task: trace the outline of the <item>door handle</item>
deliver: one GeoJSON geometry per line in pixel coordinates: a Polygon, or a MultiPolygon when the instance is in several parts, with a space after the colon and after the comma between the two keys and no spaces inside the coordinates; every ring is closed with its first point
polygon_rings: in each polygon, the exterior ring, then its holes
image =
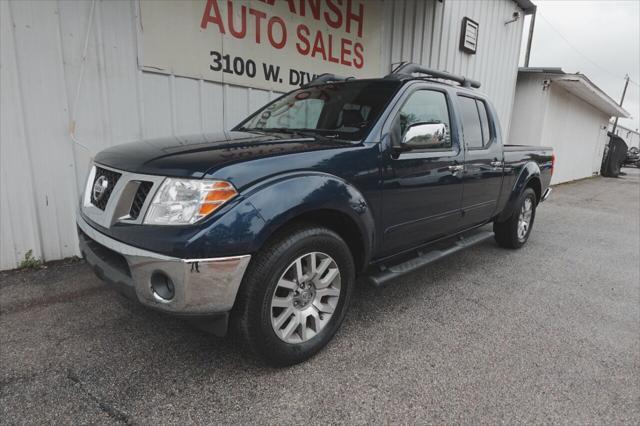
{"type": "Polygon", "coordinates": [[[498,168],[503,166],[503,165],[502,161],[498,161],[496,160],[494,161],[493,161],[489,164],[494,168],[498,168]]]}
{"type": "Polygon", "coordinates": [[[464,165],[452,165],[448,166],[449,171],[454,175],[464,170],[464,165]]]}

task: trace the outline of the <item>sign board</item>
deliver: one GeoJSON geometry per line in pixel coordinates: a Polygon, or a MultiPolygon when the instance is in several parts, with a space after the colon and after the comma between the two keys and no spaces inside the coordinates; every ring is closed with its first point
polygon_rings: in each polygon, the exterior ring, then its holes
{"type": "Polygon", "coordinates": [[[141,66],[145,70],[270,90],[287,91],[310,81],[316,75],[327,73],[358,77],[373,77],[379,75],[381,68],[382,3],[376,0],[192,0],[186,1],[142,0],[140,4],[141,49],[139,53],[141,66]]]}
{"type": "Polygon", "coordinates": [[[460,44],[460,50],[471,54],[475,54],[477,50],[478,40],[479,24],[467,17],[464,17],[462,21],[461,35],[460,44]]]}

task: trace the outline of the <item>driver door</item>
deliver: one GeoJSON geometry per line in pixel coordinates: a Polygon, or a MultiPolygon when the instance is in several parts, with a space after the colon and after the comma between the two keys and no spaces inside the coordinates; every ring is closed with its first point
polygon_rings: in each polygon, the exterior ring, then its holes
{"type": "Polygon", "coordinates": [[[460,148],[457,127],[453,119],[450,94],[443,90],[432,89],[427,86],[413,91],[407,95],[396,111],[391,125],[390,134],[396,138],[406,138],[406,134],[414,123],[443,123],[446,130],[442,144],[422,143],[429,139],[411,136],[412,144],[407,144],[400,150],[391,146],[399,143],[390,143],[383,158],[383,188],[382,192],[383,242],[381,252],[382,256],[393,254],[404,249],[408,249],[458,230],[460,225],[462,198],[462,182],[464,158],[464,150],[460,148]]]}

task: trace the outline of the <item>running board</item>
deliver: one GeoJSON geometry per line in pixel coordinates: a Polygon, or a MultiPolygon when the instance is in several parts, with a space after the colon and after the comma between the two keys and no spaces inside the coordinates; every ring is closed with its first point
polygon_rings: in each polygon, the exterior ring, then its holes
{"type": "Polygon", "coordinates": [[[470,247],[492,238],[495,233],[483,230],[475,230],[468,233],[462,234],[446,248],[439,248],[424,252],[416,257],[404,262],[390,266],[383,266],[379,272],[375,272],[367,276],[369,283],[376,287],[380,287],[386,284],[390,281],[417,270],[433,262],[462,250],[470,247]]]}

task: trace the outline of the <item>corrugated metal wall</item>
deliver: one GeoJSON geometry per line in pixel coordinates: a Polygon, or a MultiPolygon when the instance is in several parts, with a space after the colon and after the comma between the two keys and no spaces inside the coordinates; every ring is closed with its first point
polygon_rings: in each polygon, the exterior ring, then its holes
{"type": "MultiPolygon", "coordinates": [[[[74,215],[77,197],[82,187],[90,157],[100,150],[117,143],[169,135],[203,133],[231,127],[246,115],[277,95],[273,92],[139,71],[138,64],[138,0],[81,2],[73,0],[44,1],[2,0],[0,4],[1,79],[0,93],[0,270],[16,267],[28,249],[36,256],[51,260],[78,254],[74,215]],[[75,138],[81,145],[72,142],[69,130],[75,117],[75,138]]],[[[383,53],[386,64],[380,73],[388,73],[392,63],[409,60],[471,77],[483,83],[483,90],[493,98],[506,132],[512,105],[523,20],[505,26],[518,7],[510,0],[451,1],[425,0],[384,1],[383,53]],[[478,54],[468,55],[458,50],[461,21],[465,15],[480,23],[478,54]]]]}
{"type": "Polygon", "coordinates": [[[589,177],[599,173],[605,145],[607,141],[607,127],[609,123],[609,116],[561,87],[552,83],[543,90],[544,82],[554,76],[547,74],[533,74],[521,73],[518,79],[510,136],[521,144],[553,147],[557,159],[551,184],[556,184],[589,177]],[[578,141],[579,147],[575,146],[578,141]]]}
{"type": "Polygon", "coordinates": [[[490,96],[498,112],[505,135],[507,135],[513,102],[524,19],[508,24],[504,24],[513,18],[513,13],[518,11],[522,12],[513,1],[479,0],[450,0],[445,2],[401,1],[393,2],[389,16],[392,22],[388,62],[412,61],[434,68],[469,77],[482,82],[481,90],[490,96]],[[463,17],[469,17],[480,24],[477,54],[471,55],[462,52],[458,49],[460,37],[461,24],[463,17]]]}
{"type": "Polygon", "coordinates": [[[610,116],[560,87],[551,83],[549,101],[545,114],[543,134],[540,144],[553,147],[556,158],[553,177],[551,183],[555,184],[593,176],[599,174],[605,146],[607,139],[607,132],[610,116]]]}

